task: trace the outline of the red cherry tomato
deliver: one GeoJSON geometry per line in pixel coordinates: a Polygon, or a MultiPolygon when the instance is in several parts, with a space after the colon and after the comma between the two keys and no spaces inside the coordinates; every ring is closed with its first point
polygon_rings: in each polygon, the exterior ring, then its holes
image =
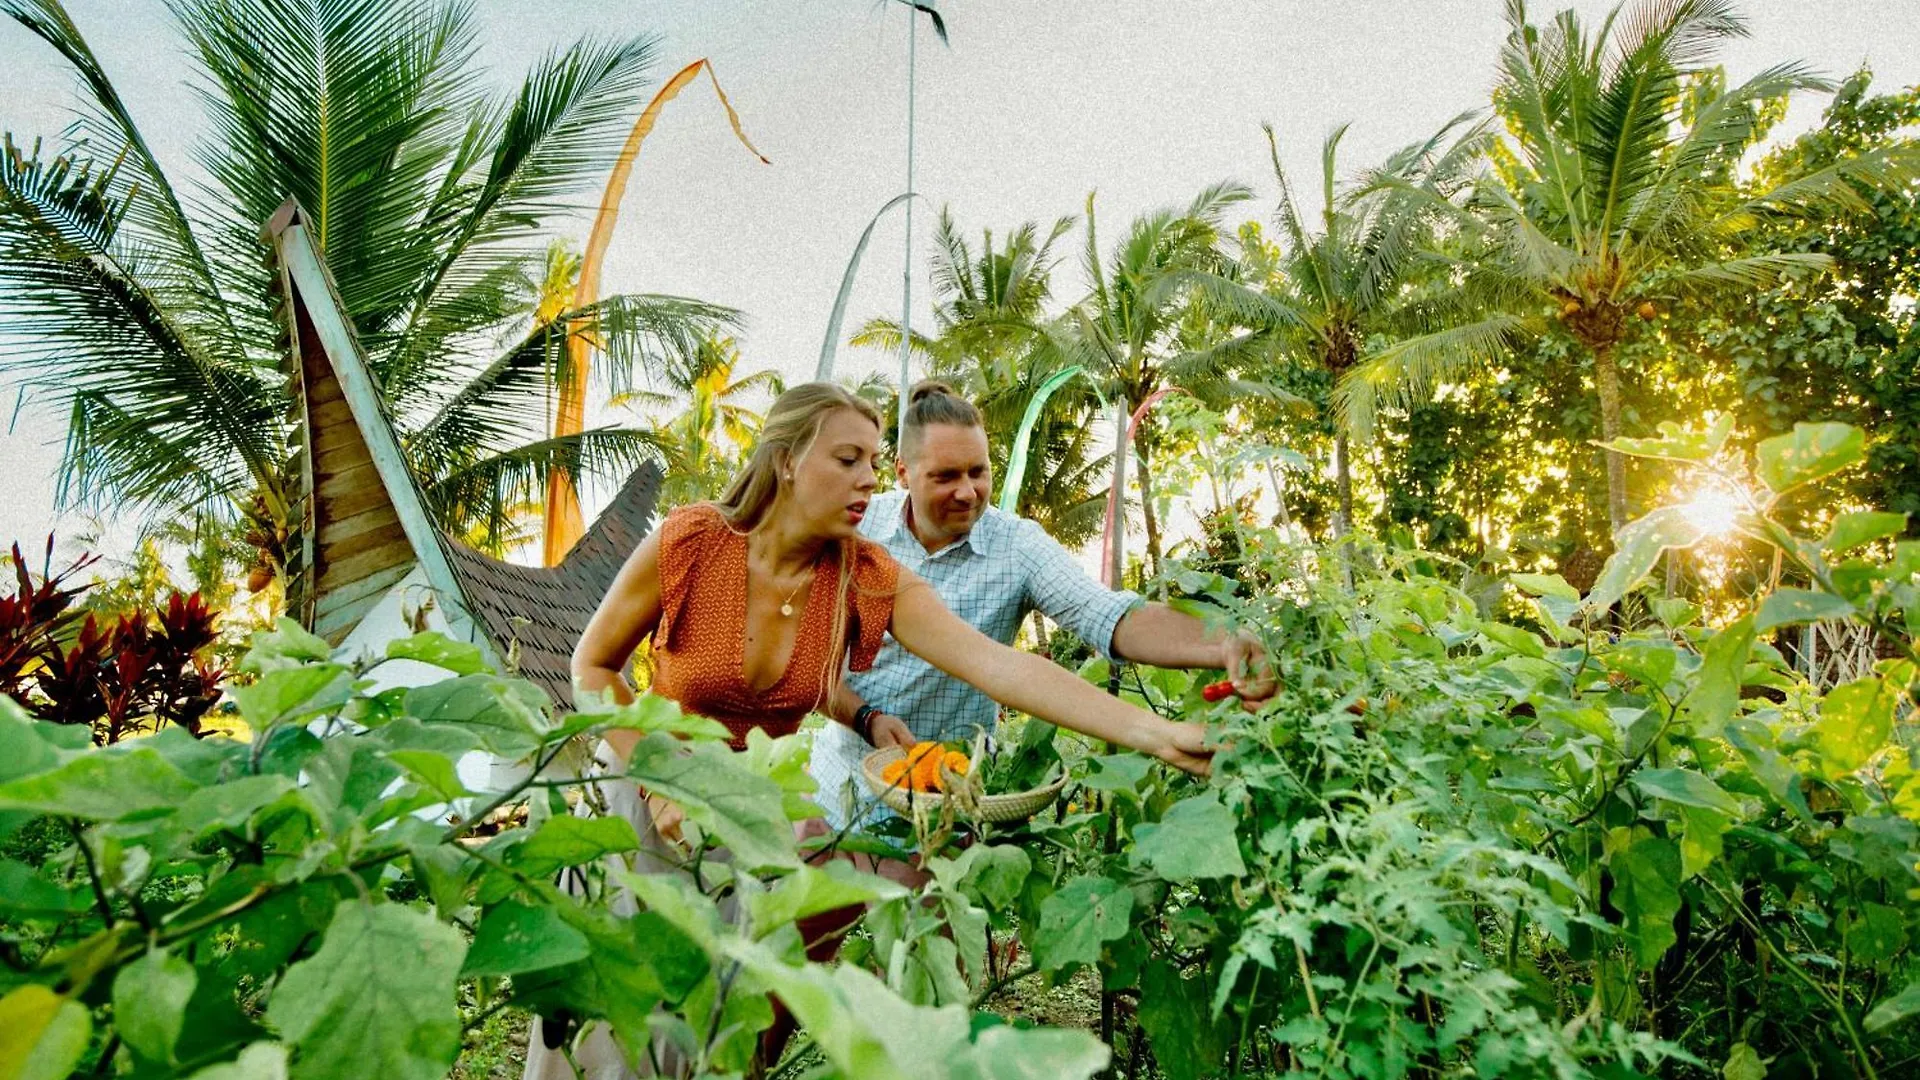
{"type": "Polygon", "coordinates": [[[1203,700],[1209,703],[1215,703],[1235,695],[1236,691],[1231,680],[1227,679],[1207,685],[1202,689],[1203,700]]]}

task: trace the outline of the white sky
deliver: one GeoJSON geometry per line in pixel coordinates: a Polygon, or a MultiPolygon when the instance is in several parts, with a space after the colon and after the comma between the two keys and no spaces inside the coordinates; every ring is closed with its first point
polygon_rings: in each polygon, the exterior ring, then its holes
{"type": "MultiPolygon", "coordinates": [[[[1356,0],[1341,4],[1264,0],[944,0],[952,47],[921,31],[917,187],[929,198],[915,214],[915,322],[928,324],[926,265],[933,206],[949,205],[968,234],[1076,213],[1096,188],[1102,236],[1110,245],[1133,215],[1187,201],[1202,185],[1232,177],[1255,187],[1250,215],[1268,216],[1274,191],[1259,124],[1274,123],[1290,173],[1315,177],[1319,144],[1329,127],[1352,120],[1342,158],[1356,168],[1430,132],[1460,110],[1484,108],[1504,27],[1499,0],[1356,0]]],[[[810,376],[832,299],[854,241],[876,208],[904,188],[906,9],[869,0],[480,0],[484,64],[504,85],[545,49],[584,34],[658,33],[664,39],[657,80],[699,56],[710,57],[751,138],[774,163],[763,167],[735,142],[708,87],[698,82],[666,109],[635,170],[605,271],[604,290],[678,293],[737,306],[749,316],[743,347],[748,367],[780,367],[790,378],[810,376]]],[[[1871,62],[1881,89],[1920,82],[1920,0],[1751,0],[1743,5],[1754,34],[1723,55],[1735,79],[1785,58],[1799,58],[1836,77],[1871,62]]],[[[183,46],[159,0],[68,0],[69,8],[175,177],[191,175],[186,153],[201,129],[183,46]]],[[[81,525],[54,512],[52,475],[65,425],[29,402],[10,431],[0,422],[0,544],[81,525]]],[[[72,81],[42,44],[11,23],[0,26],[0,126],[20,139],[56,136],[67,121],[72,81]]],[[[903,225],[897,211],[876,230],[847,319],[849,329],[872,315],[899,316],[903,225]]],[[[893,357],[841,348],[841,373],[893,370],[893,357]]],[[[1070,260],[1056,276],[1056,294],[1071,299],[1082,286],[1070,260]]],[[[1807,99],[1791,115],[1793,131],[1817,119],[1818,99],[1807,99]]],[[[583,243],[593,197],[565,233],[583,243]]],[[[1582,14],[1596,19],[1608,4],[1578,2],[1582,14]]],[[[1084,235],[1076,231],[1060,249],[1076,256],[1084,235]]],[[[1563,5],[1536,4],[1536,22],[1563,5]]],[[[0,417],[14,412],[9,390],[0,417]]]]}

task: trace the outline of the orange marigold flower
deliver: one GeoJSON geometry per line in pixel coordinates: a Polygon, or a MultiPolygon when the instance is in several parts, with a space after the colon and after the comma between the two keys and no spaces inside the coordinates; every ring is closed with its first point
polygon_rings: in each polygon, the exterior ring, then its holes
{"type": "Polygon", "coordinates": [[[940,774],[940,766],[942,757],[937,744],[920,744],[934,746],[933,752],[918,755],[914,757],[912,767],[913,784],[916,790],[930,792],[941,791],[940,774]]]}
{"type": "Polygon", "coordinates": [[[946,769],[958,775],[966,775],[969,770],[969,760],[966,754],[955,751],[947,751],[943,756],[942,760],[946,769]]]}

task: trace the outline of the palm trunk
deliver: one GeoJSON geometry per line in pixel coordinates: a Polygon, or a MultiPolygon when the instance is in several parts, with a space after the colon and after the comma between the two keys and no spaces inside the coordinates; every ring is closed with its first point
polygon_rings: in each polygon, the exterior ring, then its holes
{"type": "MultiPolygon", "coordinates": [[[[1615,361],[1613,344],[1594,346],[1595,380],[1600,402],[1602,436],[1604,441],[1610,442],[1620,437],[1622,428],[1619,374],[1615,361]]],[[[1628,522],[1628,511],[1624,455],[1614,450],[1603,450],[1608,486],[1608,510],[1611,529],[1616,535],[1628,522]]]]}
{"type": "Polygon", "coordinates": [[[1157,577],[1160,573],[1161,551],[1161,536],[1155,507],[1151,472],[1144,448],[1140,448],[1138,459],[1139,484],[1142,492],[1143,516],[1151,576],[1157,577]]]}
{"type": "Polygon", "coordinates": [[[1353,502],[1348,440],[1346,434],[1342,433],[1335,436],[1336,481],[1339,507],[1335,522],[1335,538],[1343,538],[1352,527],[1353,517],[1353,502]]]}

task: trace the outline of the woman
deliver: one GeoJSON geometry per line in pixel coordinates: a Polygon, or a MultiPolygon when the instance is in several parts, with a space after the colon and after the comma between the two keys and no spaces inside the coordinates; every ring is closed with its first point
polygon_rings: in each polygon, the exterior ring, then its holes
{"type": "MultiPolygon", "coordinates": [[[[752,456],[720,501],[677,508],[631,555],[589,623],[573,656],[575,686],[633,699],[622,672],[641,640],[652,639],[653,691],[728,727],[737,750],[755,726],[776,737],[795,732],[808,712],[827,708],[844,666],[865,671],[888,631],[906,649],[1008,706],[1092,737],[1142,751],[1192,773],[1205,774],[1210,756],[1201,725],[1171,722],[1108,695],[1047,660],[997,643],[949,612],[928,585],[856,532],[876,483],[882,423],[871,404],[830,383],[795,386],[773,403],[752,456]]],[[[682,818],[679,809],[658,795],[635,800],[631,785],[603,783],[616,812],[628,813],[643,836],[677,842],[682,818]]],[[[559,1054],[545,1053],[536,1031],[527,1076],[572,1076],[559,1054]]],[[[614,731],[607,742],[623,762],[639,738],[638,732],[614,731]]],[[[809,934],[811,956],[830,958],[838,937],[809,934]]],[[[610,1072],[588,1065],[589,1076],[619,1076],[617,1063],[610,1072]]],[[[599,1056],[591,1042],[581,1056],[599,1056]]]]}

